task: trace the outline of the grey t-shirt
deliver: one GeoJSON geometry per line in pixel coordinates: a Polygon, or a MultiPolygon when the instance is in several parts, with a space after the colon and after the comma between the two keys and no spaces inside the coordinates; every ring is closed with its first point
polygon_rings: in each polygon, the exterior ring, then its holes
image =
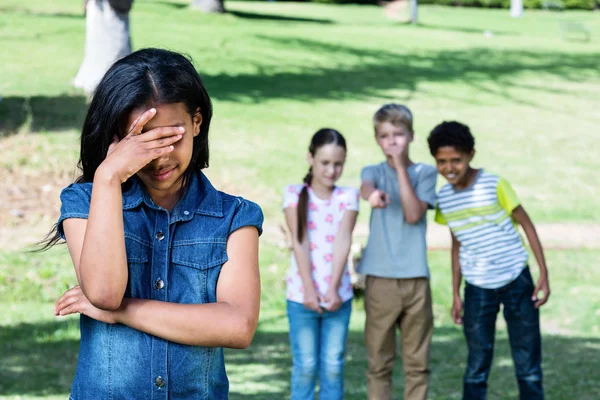
{"type": "MultiPolygon", "coordinates": [[[[361,176],[362,182],[370,182],[389,195],[390,203],[386,208],[371,209],[370,234],[359,265],[359,272],[364,274],[387,278],[406,278],[429,277],[426,250],[426,233],[427,223],[425,213],[417,224],[409,224],[405,221],[400,198],[399,184],[396,171],[386,162],[365,167],[362,171],[361,176]]],[[[434,208],[437,171],[435,167],[420,163],[416,163],[407,168],[410,181],[417,197],[428,204],[430,208],[434,208]]]]}

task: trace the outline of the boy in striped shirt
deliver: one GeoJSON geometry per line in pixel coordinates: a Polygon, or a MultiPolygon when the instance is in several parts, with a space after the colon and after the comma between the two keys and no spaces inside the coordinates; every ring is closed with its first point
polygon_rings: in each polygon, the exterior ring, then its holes
{"type": "Polygon", "coordinates": [[[539,307],[546,303],[550,294],[547,269],[541,244],[532,222],[507,181],[497,175],[469,166],[475,154],[473,137],[468,126],[455,122],[443,122],[434,128],[428,139],[430,151],[436,160],[438,172],[446,178],[449,182],[439,190],[435,221],[439,223],[449,225],[452,237],[452,274],[453,296],[452,316],[455,323],[463,325],[468,348],[468,361],[463,383],[463,400],[485,399],[493,354],[496,317],[501,303],[503,307],[521,400],[532,400],[543,399],[541,356],[541,340],[539,324],[539,307]],[[528,254],[518,230],[518,224],[523,228],[540,269],[540,276],[535,287],[527,264],[528,254]],[[461,277],[465,278],[464,305],[460,295],[461,277]],[[543,297],[538,296],[541,290],[543,297]]]}

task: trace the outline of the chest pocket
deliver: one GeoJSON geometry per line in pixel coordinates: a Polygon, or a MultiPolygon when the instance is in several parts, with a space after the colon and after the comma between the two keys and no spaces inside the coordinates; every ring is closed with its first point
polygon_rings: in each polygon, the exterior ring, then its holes
{"type": "Polygon", "coordinates": [[[152,249],[149,243],[139,238],[126,233],[125,238],[126,252],[128,268],[128,283],[124,297],[145,298],[150,298],[151,295],[150,290],[151,286],[150,282],[151,278],[151,273],[149,259],[152,249]]]}
{"type": "Polygon", "coordinates": [[[172,252],[172,261],[173,267],[170,272],[171,289],[169,295],[170,300],[182,303],[201,303],[216,302],[216,286],[221,267],[228,259],[226,251],[226,240],[221,241],[202,242],[194,241],[181,241],[173,243],[172,252]]]}
{"type": "Polygon", "coordinates": [[[128,264],[147,263],[150,249],[150,245],[144,241],[136,237],[130,235],[126,235],[125,238],[126,251],[128,264]]]}

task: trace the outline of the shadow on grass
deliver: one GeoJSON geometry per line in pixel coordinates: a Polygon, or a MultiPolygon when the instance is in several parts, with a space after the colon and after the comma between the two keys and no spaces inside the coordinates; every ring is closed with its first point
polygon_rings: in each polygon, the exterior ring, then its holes
{"type": "Polygon", "coordinates": [[[49,322],[32,324],[24,323],[13,326],[0,326],[0,341],[2,348],[0,355],[0,397],[25,395],[36,396],[44,396],[68,393],[75,371],[79,346],[79,341],[72,338],[74,332],[78,331],[79,323],[77,318],[66,321],[49,322]]]}
{"type": "MultiPolygon", "coordinates": [[[[246,350],[226,350],[226,363],[231,383],[230,399],[235,400],[249,399],[254,400],[274,398],[281,399],[289,397],[289,382],[291,371],[291,359],[287,332],[258,332],[251,347],[246,350]]],[[[600,389],[596,381],[596,372],[600,366],[600,338],[573,338],[557,336],[544,336],[544,374],[546,394],[556,399],[565,399],[569,398],[584,399],[600,398],[600,389]]],[[[466,347],[461,330],[451,327],[438,327],[435,331],[431,352],[431,372],[430,399],[447,399],[460,398],[462,393],[462,379],[466,358],[466,347]]],[[[351,331],[349,335],[345,368],[345,399],[363,399],[367,397],[365,372],[367,361],[362,332],[351,331]]],[[[518,391],[507,338],[500,337],[496,341],[494,364],[490,378],[489,399],[518,398],[518,391]]],[[[398,358],[394,370],[394,391],[398,397],[403,393],[402,365],[398,358]]]]}
{"type": "Polygon", "coordinates": [[[0,102],[0,137],[11,135],[24,128],[29,128],[30,132],[49,131],[57,131],[73,129],[80,130],[88,108],[86,96],[72,95],[57,95],[59,96],[5,97],[0,102]]]}
{"type": "MultiPolygon", "coordinates": [[[[544,78],[578,82],[585,78],[599,79],[600,71],[597,66],[598,56],[597,52],[568,54],[557,52],[475,48],[460,50],[429,50],[397,52],[363,49],[307,39],[259,36],[266,46],[296,49],[300,52],[325,55],[331,60],[330,64],[297,66],[297,72],[257,64],[260,73],[224,74],[202,74],[209,92],[215,99],[231,101],[257,103],[268,100],[286,98],[307,102],[320,99],[357,100],[374,97],[383,97],[391,90],[401,89],[407,92],[405,99],[394,99],[408,101],[417,92],[433,97],[442,97],[466,104],[481,104],[480,94],[491,96],[488,101],[499,98],[519,104],[560,113],[568,112],[558,106],[546,103],[543,96],[530,97],[531,90],[555,94],[557,90],[520,83],[519,74],[538,74],[544,78]],[[442,83],[457,84],[468,90],[439,90],[421,87],[428,83],[442,83]],[[519,95],[514,89],[523,89],[519,95]]],[[[60,95],[53,97],[38,96],[30,97],[5,97],[0,103],[0,137],[15,133],[25,127],[34,132],[80,129],[87,109],[87,99],[80,95],[60,95]]]]}
{"type": "MultiPolygon", "coordinates": [[[[78,319],[71,319],[66,321],[0,326],[0,341],[2,348],[0,355],[0,396],[44,396],[68,393],[75,370],[79,341],[73,338],[78,328],[78,319]]],[[[253,343],[248,350],[226,350],[225,356],[228,373],[231,383],[230,400],[284,399],[289,395],[289,381],[291,370],[291,361],[287,331],[264,331],[257,333],[253,343]]],[[[600,388],[597,383],[597,372],[600,367],[600,338],[545,336],[543,340],[545,389],[548,396],[557,399],[600,399],[600,388]]],[[[445,399],[460,398],[462,376],[465,366],[466,350],[461,331],[453,327],[438,327],[435,331],[431,354],[431,378],[430,399],[445,399]]],[[[362,332],[354,329],[349,335],[345,368],[345,400],[366,399],[365,371],[367,363],[362,332]]],[[[495,359],[490,380],[489,399],[517,398],[518,394],[508,343],[506,337],[499,337],[496,341],[495,359]]],[[[403,391],[402,364],[397,360],[394,372],[394,392],[399,396],[403,391]]]]}
{"type": "MultiPolygon", "coordinates": [[[[356,100],[385,95],[386,91],[398,89],[408,90],[409,96],[420,90],[421,83],[457,83],[476,92],[510,100],[517,103],[546,109],[551,105],[535,103],[528,94],[514,95],[510,89],[520,89],[519,74],[539,74],[544,77],[557,78],[567,81],[580,81],[583,77],[597,79],[600,75],[597,65],[598,56],[596,52],[567,54],[559,52],[475,48],[451,50],[386,51],[365,49],[308,39],[263,36],[259,36],[266,46],[285,49],[296,49],[300,52],[326,56],[332,63],[306,64],[295,67],[299,72],[282,71],[280,67],[257,67],[261,74],[204,74],[204,79],[212,96],[222,100],[246,102],[258,102],[271,99],[288,98],[309,102],[317,99],[356,100]]],[[[432,96],[444,96],[466,103],[473,103],[473,92],[449,93],[427,93],[432,96]]]]}
{"type": "MultiPolygon", "coordinates": [[[[331,24],[334,22],[328,19],[312,18],[287,16],[275,14],[268,14],[252,12],[242,11],[226,10],[226,14],[229,14],[239,18],[251,20],[274,21],[287,22],[301,22],[325,24],[331,24]]],[[[189,8],[190,6],[189,1],[186,3],[161,0],[148,0],[147,3],[157,4],[178,9],[189,8]]]]}
{"type": "Polygon", "coordinates": [[[75,13],[53,12],[42,12],[34,11],[28,8],[22,7],[0,7],[0,13],[10,13],[37,17],[56,18],[82,19],[85,19],[84,8],[83,9],[83,2],[81,8],[81,13],[75,13]]]}
{"type": "MultiPolygon", "coordinates": [[[[432,24],[418,23],[415,28],[419,29],[436,31],[449,32],[456,32],[472,34],[479,34],[484,35],[487,30],[483,29],[464,27],[460,27],[439,25],[432,24]]],[[[491,30],[493,31],[487,31],[488,35],[497,36],[516,36],[520,35],[516,32],[491,30]]]]}
{"type": "Polygon", "coordinates": [[[185,3],[168,1],[160,0],[146,0],[147,3],[163,5],[164,6],[168,6],[177,9],[189,8],[190,4],[190,2],[185,3]]]}
{"type": "Polygon", "coordinates": [[[303,22],[325,24],[333,24],[333,20],[325,19],[312,18],[298,17],[287,16],[272,14],[266,14],[250,12],[240,11],[228,11],[228,13],[235,16],[235,17],[253,20],[279,21],[284,22],[303,22]]]}

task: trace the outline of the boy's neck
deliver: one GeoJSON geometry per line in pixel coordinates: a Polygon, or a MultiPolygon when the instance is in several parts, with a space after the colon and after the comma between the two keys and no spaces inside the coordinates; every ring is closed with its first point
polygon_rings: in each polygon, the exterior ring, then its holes
{"type": "Polygon", "coordinates": [[[459,182],[456,182],[458,183],[452,186],[456,189],[457,189],[461,190],[467,188],[472,185],[479,172],[479,169],[474,169],[469,166],[469,168],[463,179],[459,182]]]}
{"type": "MultiPolygon", "coordinates": [[[[403,168],[407,168],[413,165],[415,163],[410,159],[411,158],[407,156],[403,158],[402,163],[403,168]]],[[[398,168],[397,164],[395,163],[392,157],[390,157],[386,156],[386,161],[389,166],[394,169],[398,168]]]]}

